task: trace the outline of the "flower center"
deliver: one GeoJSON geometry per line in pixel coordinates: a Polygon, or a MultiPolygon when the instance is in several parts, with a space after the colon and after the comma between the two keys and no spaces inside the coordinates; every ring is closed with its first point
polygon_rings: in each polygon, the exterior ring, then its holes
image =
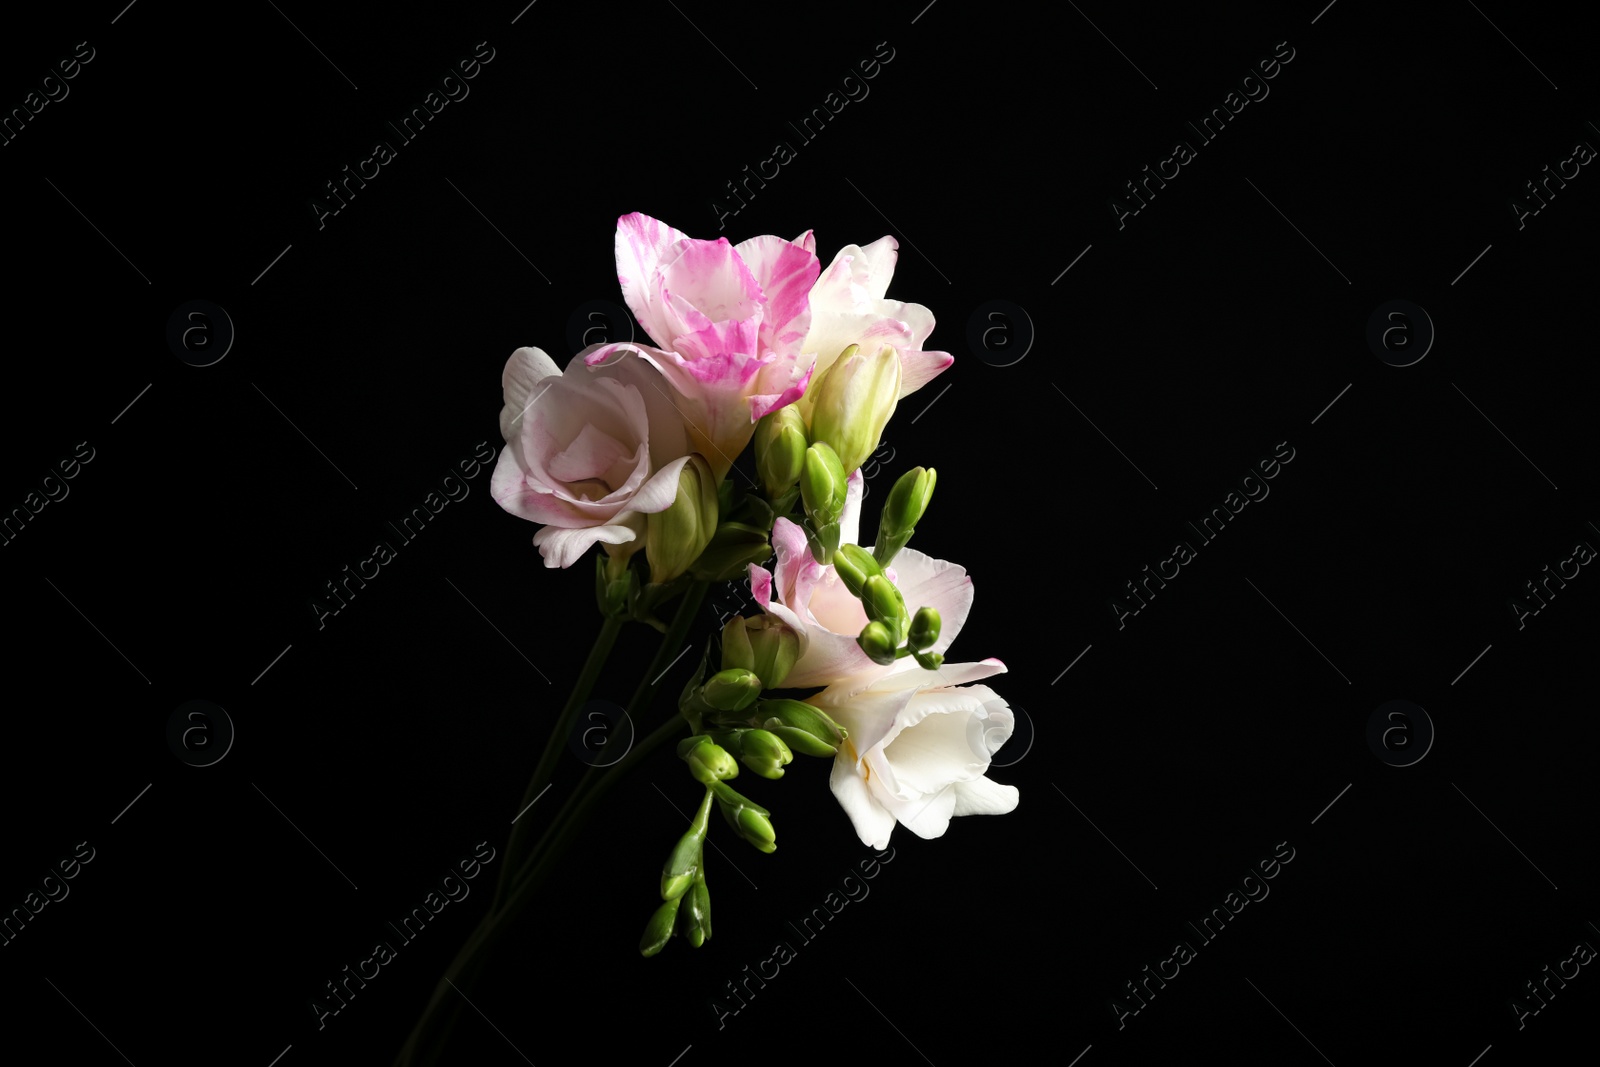
{"type": "Polygon", "coordinates": [[[595,478],[590,478],[568,483],[568,488],[571,493],[584,500],[593,501],[601,499],[613,492],[611,488],[605,481],[595,478]]]}

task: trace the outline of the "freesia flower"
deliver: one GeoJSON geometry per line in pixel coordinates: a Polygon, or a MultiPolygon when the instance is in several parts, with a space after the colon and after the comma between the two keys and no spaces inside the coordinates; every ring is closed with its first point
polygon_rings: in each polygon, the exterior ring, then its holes
{"type": "Polygon", "coordinates": [[[726,238],[698,241],[649,216],[635,213],[620,217],[615,241],[618,278],[626,303],[657,347],[634,346],[641,357],[656,366],[679,396],[694,446],[708,458],[720,480],[749,440],[757,419],[802,397],[809,381],[813,359],[802,345],[811,321],[808,297],[821,269],[810,230],[793,241],[762,235],[733,246],[726,238]]]}
{"type": "MultiPolygon", "coordinates": [[[[853,682],[863,685],[902,665],[921,671],[911,659],[898,661],[893,669],[875,664],[855,641],[868,620],[860,601],[850,592],[832,565],[820,566],[811,554],[802,527],[780,516],[775,522],[771,541],[775,552],[774,573],[754,564],[748,570],[752,593],[763,610],[788,624],[799,634],[802,652],[784,683],[789,687],[834,686],[836,694],[853,682]]],[[[903,547],[886,572],[913,611],[928,605],[939,611],[942,620],[941,635],[929,650],[943,655],[963,627],[973,599],[972,581],[961,567],[903,547]]],[[[856,470],[846,481],[846,502],[840,521],[840,543],[857,543],[864,477],[856,470]]]]}
{"type": "Polygon", "coordinates": [[[835,757],[830,786],[864,844],[883,850],[897,822],[926,840],[944,835],[951,817],[978,814],[1005,814],[1015,809],[1020,798],[1016,786],[997,784],[985,776],[993,755],[1013,733],[1014,717],[1006,702],[987,685],[959,685],[1006,670],[999,660],[987,659],[978,663],[946,664],[934,672],[914,667],[896,671],[831,704],[826,691],[810,699],[849,733],[835,757]]]}
{"type": "MultiPolygon", "coordinates": [[[[810,324],[800,350],[817,356],[812,379],[817,382],[846,348],[856,344],[864,354],[875,354],[888,344],[898,352],[902,364],[897,400],[917,391],[954,362],[950,353],[921,349],[936,324],[931,311],[922,305],[884,299],[897,261],[899,243],[888,235],[864,248],[852,244],[842,248],[809,293],[810,324]]],[[[809,424],[816,398],[812,389],[798,404],[809,424]]]]}
{"type": "MultiPolygon", "coordinates": [[[[992,755],[1011,736],[1014,720],[1007,704],[988,686],[965,684],[1006,671],[998,658],[972,663],[945,663],[936,671],[925,670],[909,657],[884,667],[869,659],[855,640],[869,618],[833,567],[816,564],[800,527],[780,517],[774,525],[775,574],[752,564],[749,581],[758,605],[799,633],[802,651],[783,684],[789,687],[826,686],[808,700],[834,718],[849,734],[835,757],[830,787],[865,844],[883,849],[897,821],[925,839],[941,836],[954,815],[1009,813],[1019,801],[1015,787],[996,784],[985,777],[992,755]]],[[[943,619],[939,638],[929,650],[944,654],[964,626],[973,600],[973,584],[962,567],[902,547],[886,572],[912,610],[933,606],[943,619]]],[[[840,543],[858,543],[863,477],[859,471],[849,476],[840,543]]]]}
{"type": "Polygon", "coordinates": [[[643,545],[644,516],[669,509],[679,492],[680,473],[693,451],[685,422],[662,390],[661,373],[634,353],[631,345],[594,346],[572,359],[563,372],[540,348],[518,348],[507,362],[502,377],[504,405],[499,422],[506,442],[490,481],[491,497],[513,515],[546,525],[532,538],[548,567],[569,567],[594,543],[643,545]]]}

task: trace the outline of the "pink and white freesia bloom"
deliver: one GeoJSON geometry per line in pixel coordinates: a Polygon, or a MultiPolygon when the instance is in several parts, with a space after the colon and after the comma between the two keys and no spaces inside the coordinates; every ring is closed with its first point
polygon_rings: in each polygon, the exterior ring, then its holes
{"type": "MultiPolygon", "coordinates": [[[[836,692],[854,682],[861,686],[913,660],[900,660],[892,668],[875,664],[855,641],[868,619],[858,598],[852,595],[832,565],[823,566],[813,560],[802,527],[780,516],[775,522],[771,539],[775,554],[774,573],[754,564],[749,569],[750,590],[763,610],[791,626],[800,637],[801,654],[784,682],[786,687],[832,686],[836,692]]],[[[904,547],[885,572],[901,592],[910,611],[929,605],[941,615],[941,634],[930,650],[944,654],[968,618],[973,596],[973,584],[963,568],[904,547]]],[[[859,470],[848,477],[846,499],[840,522],[840,543],[857,543],[864,480],[859,470]]]]}
{"type": "MultiPolygon", "coordinates": [[[[810,325],[801,350],[816,355],[812,381],[819,380],[841,352],[854,343],[865,353],[877,353],[885,344],[894,347],[900,355],[902,369],[899,399],[917,391],[953,363],[953,357],[947,352],[921,350],[936,324],[931,311],[922,305],[884,299],[897,262],[898,242],[887,235],[864,248],[852,244],[842,248],[809,293],[810,325]]],[[[799,408],[809,424],[814,396],[802,398],[799,408]]]]}
{"type": "MultiPolygon", "coordinates": [[[[1006,671],[999,659],[944,665],[929,672],[907,657],[887,666],[873,663],[855,641],[868,616],[832,567],[816,564],[800,527],[780,517],[774,525],[775,573],[753,565],[749,568],[751,590],[761,607],[799,633],[802,652],[784,683],[787,688],[827,687],[809,699],[847,729],[849,736],[835,758],[830,787],[865,844],[883,849],[897,821],[925,839],[941,836],[954,815],[1007,813],[1018,805],[1017,788],[994,783],[985,776],[993,754],[1010,736],[1015,722],[1007,705],[990,687],[965,684],[1006,671]]],[[[961,630],[972,607],[973,585],[963,568],[904,547],[886,571],[912,610],[929,605],[941,612],[941,635],[931,650],[944,654],[961,630]]],[[[863,480],[859,470],[849,477],[840,542],[857,543],[863,480]]]]}
{"type": "Polygon", "coordinates": [[[757,419],[802,397],[811,376],[812,350],[801,348],[811,322],[808,298],[821,270],[810,230],[792,242],[775,236],[759,236],[734,245],[725,238],[696,240],[664,223],[637,212],[620,217],[615,241],[618,278],[626,304],[657,347],[635,346],[641,357],[657,367],[675,392],[696,449],[706,456],[719,480],[748,442],[757,419]]]}
{"type": "Polygon", "coordinates": [[[490,495],[509,513],[546,525],[532,538],[548,567],[569,567],[594,543],[643,545],[644,516],[670,508],[678,492],[680,472],[693,450],[685,423],[663,391],[661,374],[627,345],[603,345],[576,355],[563,371],[542,349],[518,348],[505,365],[500,426],[506,443],[491,478],[490,495]]]}

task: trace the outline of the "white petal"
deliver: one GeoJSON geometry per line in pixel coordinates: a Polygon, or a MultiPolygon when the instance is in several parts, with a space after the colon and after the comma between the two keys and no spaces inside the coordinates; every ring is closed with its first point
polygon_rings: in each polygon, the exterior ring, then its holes
{"type": "Polygon", "coordinates": [[[848,475],[846,499],[840,521],[840,544],[859,544],[859,529],[861,506],[864,493],[864,479],[859,468],[848,475]]]}
{"type": "Polygon", "coordinates": [[[981,814],[1005,814],[1015,810],[1019,801],[1019,790],[1014,786],[998,784],[985,777],[973,781],[956,783],[952,791],[955,795],[954,816],[981,814]]]}
{"type": "Polygon", "coordinates": [[[827,704],[824,692],[809,700],[830,715],[848,734],[847,745],[863,758],[871,758],[873,754],[896,727],[896,723],[915,691],[907,690],[896,693],[866,694],[859,696],[848,703],[835,706],[827,704]]]}
{"type": "Polygon", "coordinates": [[[569,568],[592,545],[597,542],[616,544],[625,543],[634,540],[636,533],[626,525],[606,525],[572,529],[564,529],[547,526],[534,535],[533,542],[539,548],[547,568],[569,568]]]}
{"type": "Polygon", "coordinates": [[[856,761],[847,755],[848,745],[836,755],[830,779],[830,788],[849,818],[863,843],[879,850],[886,848],[896,821],[893,815],[875,800],[862,774],[856,769],[856,761]]]}
{"type": "Polygon", "coordinates": [[[956,803],[954,788],[956,783],[951,783],[937,792],[911,801],[891,802],[889,806],[897,821],[919,837],[925,839],[934,839],[942,836],[947,831],[956,803]]]}
{"type": "Polygon", "coordinates": [[[871,299],[883,299],[893,275],[898,255],[898,242],[893,236],[886,236],[859,250],[853,265],[856,269],[855,281],[864,288],[871,299]]]}

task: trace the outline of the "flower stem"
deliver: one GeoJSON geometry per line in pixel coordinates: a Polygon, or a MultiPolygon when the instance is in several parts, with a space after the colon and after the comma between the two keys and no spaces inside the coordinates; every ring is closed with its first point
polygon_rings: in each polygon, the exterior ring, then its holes
{"type": "Polygon", "coordinates": [[[580,709],[587,701],[602,671],[624,623],[619,617],[607,616],[580,674],[554,726],[519,806],[519,815],[507,845],[505,860],[496,883],[493,906],[498,907],[504,900],[509,887],[511,872],[517,869],[519,856],[525,845],[533,820],[523,822],[521,818],[550,782],[560,753],[580,709]]]}
{"type": "MultiPolygon", "coordinates": [[[[679,646],[686,636],[709,588],[709,583],[701,581],[692,584],[686,592],[654,658],[639,683],[625,711],[629,722],[636,723],[654,700],[662,677],[673,662],[672,657],[683,654],[679,646]]],[[[591,764],[549,824],[545,832],[525,858],[513,881],[519,881],[533,866],[555,832],[565,824],[566,817],[582,799],[601,767],[591,764]]],[[[511,868],[502,868],[502,877],[511,868]]]]}
{"type": "MultiPolygon", "coordinates": [[[[494,901],[446,971],[396,1061],[397,1067],[422,1067],[438,1060],[459,1016],[462,987],[470,987],[487,962],[494,939],[503,922],[521,912],[552,871],[554,862],[567,848],[597,802],[632,767],[687,725],[676,712],[663,724],[637,744],[590,787],[600,768],[591,765],[520,866],[513,863],[516,847],[528,836],[521,823],[514,829],[494,901]]],[[[545,749],[523,802],[524,811],[551,775],[560,745],[600,673],[622,623],[609,617],[545,749]]],[[[710,586],[702,581],[690,585],[658,650],[626,709],[630,722],[635,722],[655,698],[661,678],[675,661],[669,657],[685,638],[710,586]]]]}
{"type": "Polygon", "coordinates": [[[436,1062],[460,1015],[460,991],[471,986],[486,965],[496,936],[503,925],[517,916],[533,898],[582,827],[595,804],[638,762],[688,726],[676,713],[632,749],[627,756],[603,775],[539,860],[533,864],[503,907],[486,914],[450,965],[396,1063],[397,1067],[423,1067],[436,1062]],[[456,1001],[447,1008],[442,1007],[450,997],[456,1001]]]}

